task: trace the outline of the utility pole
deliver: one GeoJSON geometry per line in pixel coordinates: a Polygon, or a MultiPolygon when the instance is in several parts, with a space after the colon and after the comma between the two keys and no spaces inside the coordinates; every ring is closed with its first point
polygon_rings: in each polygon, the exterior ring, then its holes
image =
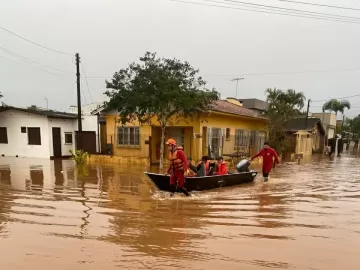
{"type": "Polygon", "coordinates": [[[80,58],[78,53],[77,52],[75,56],[76,58],[76,68],[77,86],[77,98],[78,116],[78,132],[77,149],[80,150],[82,149],[82,124],[81,105],[81,99],[80,80],[80,58]]]}
{"type": "Polygon", "coordinates": [[[43,98],[45,99],[47,107],[46,107],[48,111],[48,101],[47,97],[43,98]]]}
{"type": "Polygon", "coordinates": [[[309,99],[308,101],[307,110],[305,122],[305,130],[307,128],[307,124],[309,113],[310,104],[311,100],[309,99]]]}
{"type": "Polygon", "coordinates": [[[237,98],[238,88],[239,80],[244,80],[244,78],[236,78],[230,81],[237,81],[236,88],[236,93],[235,98],[237,98]]]}

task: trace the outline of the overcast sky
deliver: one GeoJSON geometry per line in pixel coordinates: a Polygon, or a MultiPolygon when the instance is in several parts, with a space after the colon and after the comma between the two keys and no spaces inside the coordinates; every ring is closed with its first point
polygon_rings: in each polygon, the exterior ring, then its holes
{"type": "MultiPolygon", "coordinates": [[[[69,105],[76,105],[76,88],[74,54],[79,53],[86,74],[89,78],[89,90],[82,79],[83,103],[104,101],[105,78],[136,60],[147,51],[156,52],[161,56],[178,58],[189,61],[194,67],[199,68],[202,76],[207,80],[209,88],[215,87],[223,98],[234,96],[236,83],[230,80],[236,77],[245,77],[239,84],[238,97],[265,99],[264,92],[267,87],[290,88],[304,92],[306,96],[314,101],[360,94],[360,24],[348,23],[293,17],[233,9],[188,4],[162,0],[2,0],[0,7],[0,26],[30,40],[50,48],[71,54],[71,56],[56,53],[31,44],[0,29],[0,90],[5,97],[1,100],[10,105],[46,107],[45,96],[51,109],[68,110],[69,105]],[[36,61],[44,65],[28,62],[8,53],[9,51],[36,61]],[[331,70],[327,72],[310,72],[331,70]]],[[[360,11],[356,11],[288,3],[276,0],[242,0],[246,2],[353,17],[360,17],[360,11]]],[[[321,1],[303,0],[303,2],[360,8],[360,0],[325,0],[321,1]]],[[[360,113],[360,97],[349,98],[353,107],[346,115],[356,115],[360,113]]],[[[320,111],[323,102],[312,102],[311,112],[320,111]]],[[[201,3],[210,3],[202,0],[183,0],[201,3]]]]}

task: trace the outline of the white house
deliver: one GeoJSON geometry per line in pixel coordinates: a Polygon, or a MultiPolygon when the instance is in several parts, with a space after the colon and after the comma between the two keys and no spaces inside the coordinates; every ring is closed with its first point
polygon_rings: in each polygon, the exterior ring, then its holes
{"type": "Polygon", "coordinates": [[[334,137],[335,135],[337,121],[336,119],[336,115],[333,113],[311,113],[311,115],[309,116],[315,117],[320,119],[325,129],[326,136],[326,140],[327,140],[334,137]]]}
{"type": "MultiPolygon", "coordinates": [[[[58,112],[49,110],[33,109],[26,109],[7,106],[2,106],[0,109],[0,155],[7,156],[42,158],[65,157],[70,155],[69,150],[76,148],[76,140],[79,136],[77,134],[77,115],[75,114],[58,112]]],[[[83,116],[82,121],[83,130],[82,137],[82,148],[89,153],[94,153],[98,152],[98,141],[97,116],[83,116]]]]}

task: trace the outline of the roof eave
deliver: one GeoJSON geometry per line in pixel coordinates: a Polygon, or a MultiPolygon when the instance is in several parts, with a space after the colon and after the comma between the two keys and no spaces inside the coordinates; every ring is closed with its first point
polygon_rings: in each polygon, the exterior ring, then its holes
{"type": "Polygon", "coordinates": [[[249,118],[254,119],[267,121],[268,119],[264,117],[256,117],[245,115],[238,114],[227,112],[220,111],[215,109],[214,109],[210,111],[212,112],[216,112],[214,113],[229,115],[239,117],[245,118],[249,118]]]}

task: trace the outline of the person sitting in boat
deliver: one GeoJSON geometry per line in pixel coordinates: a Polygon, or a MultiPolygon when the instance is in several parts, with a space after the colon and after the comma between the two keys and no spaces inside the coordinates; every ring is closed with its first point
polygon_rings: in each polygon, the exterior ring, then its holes
{"type": "Polygon", "coordinates": [[[216,166],[216,170],[214,174],[215,175],[221,175],[228,174],[227,169],[227,165],[225,161],[224,162],[223,157],[220,156],[217,160],[216,166]]]}
{"type": "Polygon", "coordinates": [[[188,157],[188,166],[187,175],[188,177],[192,177],[197,176],[198,172],[196,167],[192,164],[192,158],[190,157],[188,157]]]}
{"type": "Polygon", "coordinates": [[[176,187],[182,191],[186,196],[191,196],[185,188],[184,189],[185,175],[188,169],[188,164],[187,159],[183,151],[177,148],[175,139],[168,139],[166,143],[168,145],[169,151],[169,160],[170,162],[169,167],[166,174],[170,174],[170,184],[171,196],[173,196],[176,190],[176,187]]]}
{"type": "Polygon", "coordinates": [[[207,156],[203,156],[201,160],[198,164],[197,166],[198,176],[207,176],[209,174],[210,166],[210,161],[207,156]]]}

